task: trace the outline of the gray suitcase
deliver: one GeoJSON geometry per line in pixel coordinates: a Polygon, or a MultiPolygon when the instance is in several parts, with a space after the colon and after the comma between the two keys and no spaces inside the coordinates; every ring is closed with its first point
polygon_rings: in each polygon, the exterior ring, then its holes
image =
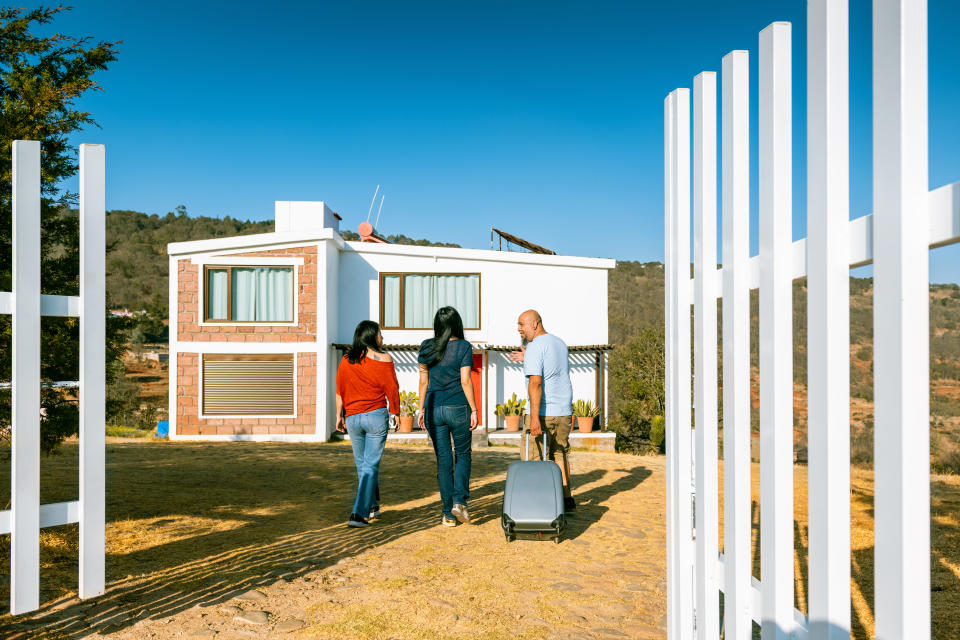
{"type": "Polygon", "coordinates": [[[529,448],[529,431],[527,431],[524,449],[524,461],[513,462],[508,468],[501,519],[503,529],[508,542],[514,540],[517,534],[533,534],[538,540],[545,534],[552,537],[558,544],[566,525],[561,471],[556,463],[547,460],[547,435],[544,431],[544,461],[526,461],[529,448]]]}

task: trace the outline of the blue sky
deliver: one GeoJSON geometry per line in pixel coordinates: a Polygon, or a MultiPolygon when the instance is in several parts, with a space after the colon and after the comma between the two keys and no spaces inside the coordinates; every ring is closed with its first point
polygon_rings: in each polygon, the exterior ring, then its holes
{"type": "MultiPolygon", "coordinates": [[[[108,145],[108,207],[163,214],[184,203],[190,214],[272,220],[274,200],[324,200],[342,215],[348,229],[364,221],[377,183],[385,196],[380,231],[486,248],[492,225],[566,254],[648,261],[663,257],[663,99],[672,88],[691,86],[695,73],[720,69],[721,56],[733,49],[751,50],[753,116],[755,122],[758,31],[774,20],[793,22],[795,186],[794,236],[805,237],[805,2],[507,2],[309,3],[196,2],[132,3],[82,1],[52,26],[60,32],[122,42],[118,61],[98,77],[104,91],[85,97],[81,103],[103,127],[78,134],[74,140],[108,145]]],[[[960,9],[950,0],[930,0],[930,188],[960,180],[960,9]]],[[[851,0],[851,217],[871,212],[871,2],[851,0]]],[[[932,252],[931,280],[960,282],[960,246],[932,252]]],[[[756,137],[754,129],[752,167],[756,172],[756,137]]]]}

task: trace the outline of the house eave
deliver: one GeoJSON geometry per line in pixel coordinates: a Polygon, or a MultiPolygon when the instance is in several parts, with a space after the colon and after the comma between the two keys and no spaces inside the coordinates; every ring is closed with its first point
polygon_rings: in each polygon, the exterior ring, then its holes
{"type": "Polygon", "coordinates": [[[167,244],[167,252],[169,256],[183,256],[203,253],[220,252],[235,250],[249,250],[279,248],[283,246],[324,241],[334,241],[342,249],[343,241],[340,235],[332,229],[327,228],[314,232],[307,233],[299,232],[276,232],[171,243],[167,244]]]}

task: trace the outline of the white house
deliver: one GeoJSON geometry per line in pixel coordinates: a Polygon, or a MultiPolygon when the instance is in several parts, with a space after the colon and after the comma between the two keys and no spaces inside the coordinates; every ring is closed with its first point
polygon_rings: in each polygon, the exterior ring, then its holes
{"type": "Polygon", "coordinates": [[[528,307],[540,311],[547,330],[563,338],[570,348],[574,396],[598,403],[606,421],[607,280],[614,260],[553,255],[344,241],[339,232],[339,217],[322,202],[276,202],[275,232],[168,244],[170,267],[170,435],[171,439],[326,441],[334,431],[334,378],[344,345],[350,343],[357,322],[372,318],[381,324],[384,341],[394,358],[401,390],[417,391],[416,346],[431,335],[434,310],[449,303],[460,311],[465,325],[465,336],[474,346],[475,382],[482,425],[489,431],[501,425],[494,408],[513,393],[525,398],[526,386],[521,366],[510,361],[507,351],[519,344],[516,317],[528,307]]]}

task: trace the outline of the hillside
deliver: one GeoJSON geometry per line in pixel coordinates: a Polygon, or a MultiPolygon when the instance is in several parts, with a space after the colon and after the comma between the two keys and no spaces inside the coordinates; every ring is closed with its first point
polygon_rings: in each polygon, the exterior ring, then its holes
{"type": "MultiPolygon", "coordinates": [[[[616,348],[611,357],[611,420],[620,428],[630,428],[629,423],[649,420],[662,402],[662,332],[664,313],[663,263],[644,263],[621,261],[609,276],[609,337],[616,348]],[[656,398],[637,398],[638,393],[656,398]]],[[[112,308],[149,309],[153,318],[167,317],[168,267],[166,245],[170,242],[270,232],[273,227],[272,221],[254,222],[188,216],[181,206],[176,213],[160,216],[131,211],[110,211],[107,215],[107,287],[112,308]]],[[[960,287],[953,285],[930,285],[931,410],[932,441],[935,457],[946,468],[960,469],[960,287]]],[[[867,278],[850,278],[851,393],[852,453],[854,460],[868,462],[872,457],[873,398],[872,377],[872,280],[867,278]]],[[[795,417],[797,449],[802,450],[806,437],[806,281],[794,282],[795,386],[795,417]]],[[[751,351],[754,399],[753,426],[758,426],[758,293],[751,293],[751,351]]],[[[394,243],[439,246],[459,246],[398,235],[387,238],[394,243]]],[[[343,235],[348,240],[360,239],[354,232],[344,230],[343,235]]]]}
{"type": "MultiPolygon", "coordinates": [[[[165,247],[171,242],[176,242],[272,232],[274,228],[273,220],[254,222],[237,220],[232,218],[188,217],[183,207],[178,207],[177,211],[161,216],[133,211],[113,210],[106,213],[107,269],[106,282],[110,308],[124,308],[132,310],[150,309],[163,317],[167,316],[168,294],[168,258],[165,247]]],[[[428,240],[414,239],[401,235],[390,235],[386,240],[399,244],[459,247],[451,243],[435,243],[428,240]]],[[[359,236],[350,230],[341,233],[346,240],[359,240],[359,236]]]]}

